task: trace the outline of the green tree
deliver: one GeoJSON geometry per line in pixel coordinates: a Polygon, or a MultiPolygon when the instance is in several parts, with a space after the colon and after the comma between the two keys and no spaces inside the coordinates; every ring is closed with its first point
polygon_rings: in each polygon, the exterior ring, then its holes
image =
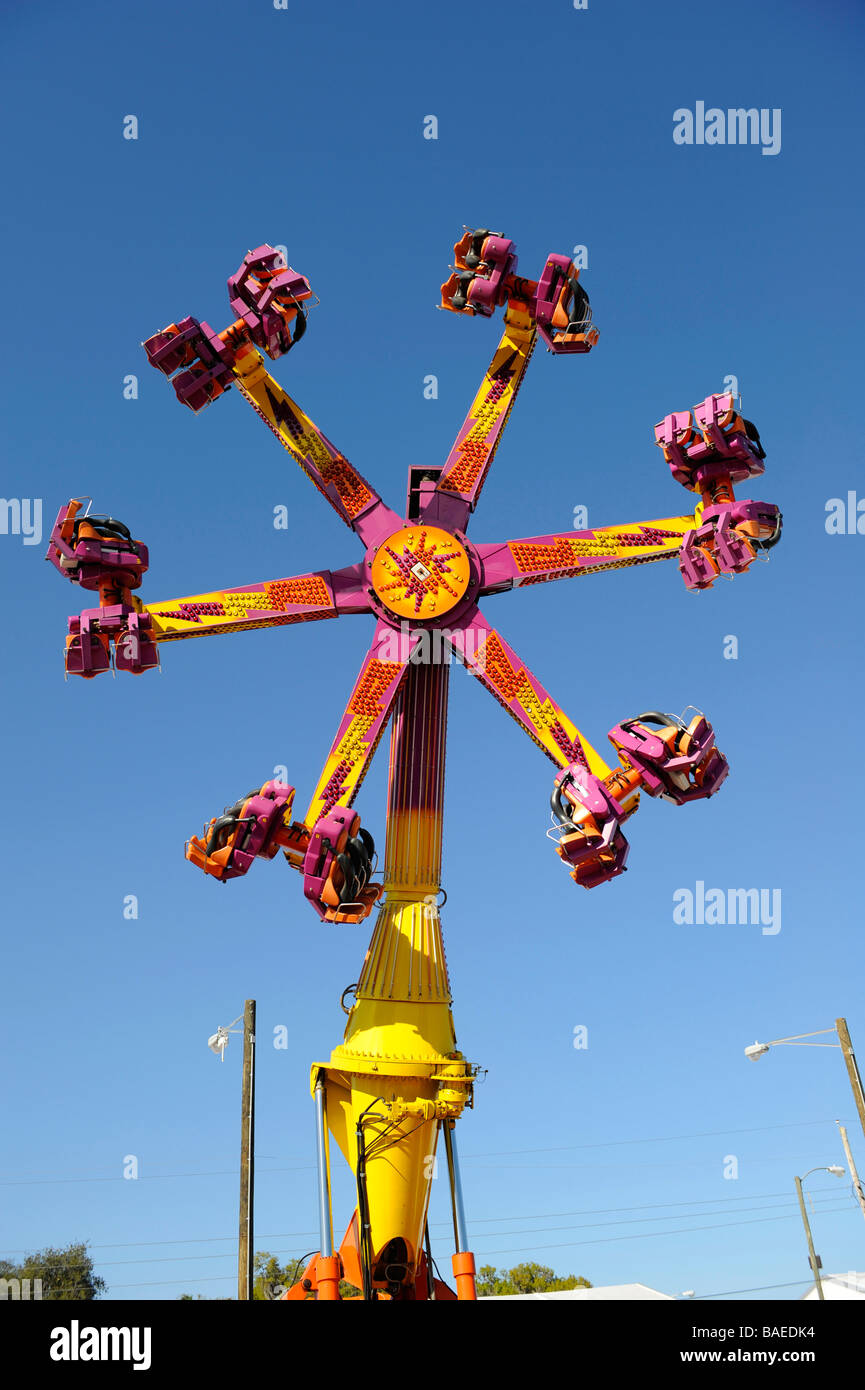
{"type": "MultiPolygon", "coordinates": [[[[302,1275],[311,1257],[289,1258],[285,1264],[281,1265],[277,1257],[267,1252],[255,1252],[253,1264],[253,1300],[265,1300],[272,1297],[275,1289],[291,1287],[302,1275]]],[[[348,1297],[361,1292],[345,1280],[341,1280],[339,1290],[342,1297],[348,1297]]]]}
{"type": "Polygon", "coordinates": [[[104,1279],[94,1273],[92,1259],[87,1252],[87,1244],[79,1241],[64,1248],[49,1247],[25,1256],[21,1263],[0,1262],[0,1278],[30,1279],[33,1290],[33,1280],[42,1280],[42,1299],[46,1301],[94,1300],[104,1292],[106,1287],[104,1279]]]}
{"type": "Polygon", "coordinates": [[[275,1289],[279,1287],[289,1287],[293,1279],[294,1271],[298,1264],[297,1259],[289,1259],[284,1266],[280,1264],[279,1260],[268,1251],[254,1253],[253,1264],[253,1300],[266,1300],[272,1296],[275,1289]]]}
{"type": "Polygon", "coordinates": [[[592,1286],[586,1278],[572,1275],[558,1276],[553,1269],[534,1262],[526,1262],[512,1268],[498,1270],[490,1265],[482,1266],[478,1272],[477,1283],[478,1296],[483,1297],[559,1291],[592,1286]]]}

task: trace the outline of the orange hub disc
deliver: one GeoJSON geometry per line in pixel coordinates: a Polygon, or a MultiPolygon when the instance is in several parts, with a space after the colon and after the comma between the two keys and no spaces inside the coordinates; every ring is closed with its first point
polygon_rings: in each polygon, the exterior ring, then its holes
{"type": "Polygon", "coordinates": [[[441,617],[455,607],[465,595],[470,579],[470,562],[465,548],[450,534],[441,528],[420,524],[397,531],[380,545],[371,563],[371,577],[374,591],[385,606],[395,615],[421,622],[441,617]]]}

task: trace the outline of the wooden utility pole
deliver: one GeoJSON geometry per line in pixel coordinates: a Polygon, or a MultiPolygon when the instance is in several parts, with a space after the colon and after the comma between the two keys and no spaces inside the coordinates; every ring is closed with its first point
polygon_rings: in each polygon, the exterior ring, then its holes
{"type": "Polygon", "coordinates": [[[818,1260],[814,1248],[811,1230],[804,1201],[801,1179],[796,1175],[795,1180],[800,1209],[807,1238],[809,1253],[809,1260],[813,1273],[819,1300],[824,1300],[824,1295],[818,1260]]]}
{"type": "Polygon", "coordinates": [[[836,1023],[836,1029],[851,1085],[863,1133],[865,1136],[865,1093],[845,1018],[837,1018],[836,1023]]]}
{"type": "Polygon", "coordinates": [[[255,1047],[256,1005],[255,1000],[245,1000],[243,1030],[244,1046],[243,1057],[239,1223],[238,1268],[238,1300],[251,1301],[253,1293],[253,1225],[254,1169],[255,1047]]]}
{"type": "Polygon", "coordinates": [[[857,1171],[848,1139],[846,1128],[839,1123],[839,1128],[848,1164],[848,1169],[852,1179],[854,1192],[865,1217],[865,1195],[857,1171]]]}

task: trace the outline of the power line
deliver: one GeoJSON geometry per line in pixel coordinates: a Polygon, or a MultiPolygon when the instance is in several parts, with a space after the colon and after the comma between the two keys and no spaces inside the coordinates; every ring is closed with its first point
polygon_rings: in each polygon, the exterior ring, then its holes
{"type": "MultiPolygon", "coordinates": [[[[590,1150],[601,1148],[684,1141],[694,1139],[766,1132],[789,1128],[822,1126],[835,1121],[822,1120],[795,1122],[740,1129],[725,1129],[688,1134],[604,1141],[581,1145],[551,1146],[530,1149],[485,1151],[462,1154],[463,1159],[486,1157],[497,1158],[538,1154],[590,1150]]],[[[0,1178],[0,1186],[64,1184],[68,1183],[129,1181],[121,1177],[89,1176],[13,1181],[0,1178]]],[[[199,1171],[180,1173],[142,1175],[136,1181],[152,1181],[178,1178],[224,1176],[237,1177],[238,1168],[225,1170],[199,1171]]],[[[313,1171],[316,1166],[297,1159],[286,1160],[296,1166],[259,1170],[264,1173],[277,1173],[297,1171],[313,1171]]],[[[282,1156],[256,1155],[256,1161],[280,1161],[282,1156]]]]}
{"type": "MultiPolygon", "coordinates": [[[[560,1216],[607,1214],[645,1210],[659,1210],[665,1208],[677,1208],[682,1206],[715,1205],[720,1203],[783,1197],[790,1195],[785,1191],[762,1194],[741,1195],[707,1199],[693,1199],[686,1202],[641,1204],[636,1206],[593,1209],[578,1209],[573,1211],[537,1214],[518,1214],[510,1217],[472,1218],[471,1225],[504,1221],[528,1219],[532,1220],[553,1219],[560,1216]]],[[[814,1187],[810,1188],[811,1195],[827,1192],[837,1193],[837,1187],[828,1185],[823,1188],[814,1187]]],[[[432,1224],[451,1227],[452,1222],[439,1222],[432,1224]]]]}
{"type": "MultiPolygon", "coordinates": [[[[551,1220],[561,1217],[588,1215],[602,1215],[649,1210],[677,1209],[686,1206],[712,1206],[730,1202],[755,1201],[788,1197],[787,1191],[689,1200],[682,1202],[653,1203],[609,1208],[593,1208],[547,1213],[518,1213],[502,1217],[472,1218],[470,1223],[473,1228],[479,1225],[522,1220],[551,1220]]],[[[177,1238],[157,1241],[95,1242],[86,1242],[89,1250],[103,1249],[144,1248],[178,1244],[236,1242],[237,1236],[233,1236],[198,1238],[177,1238]]],[[[294,1239],[306,1239],[317,1234],[316,1230],[267,1233],[259,1235],[259,1240],[294,1239]]],[[[811,1196],[827,1193],[837,1196],[837,1187],[828,1185],[822,1188],[814,1187],[809,1190],[811,1196]]],[[[4,1254],[28,1253],[25,1247],[5,1247],[4,1254]]],[[[452,1221],[431,1222],[432,1227],[451,1227],[452,1221]]],[[[707,1212],[695,1212],[695,1216],[714,1214],[707,1212]]]]}
{"type": "MultiPolygon", "coordinates": [[[[598,1166],[596,1162],[578,1163],[535,1163],[513,1164],[499,1163],[473,1166],[471,1172],[492,1171],[500,1173],[522,1172],[543,1173],[594,1173],[598,1166]]],[[[619,1163],[607,1162],[604,1169],[629,1172],[638,1167],[642,1171],[662,1169],[668,1170],[670,1165],[669,1159],[650,1163],[641,1159],[630,1162],[619,1163]]],[[[810,1156],[810,1151],[806,1154],[788,1152],[748,1159],[752,1167],[784,1161],[803,1159],[810,1156]]],[[[676,1169],[706,1169],[707,1158],[688,1160],[676,1159],[676,1169]]]]}
{"type": "MultiPolygon", "coordinates": [[[[478,1239],[489,1238],[495,1234],[506,1235],[534,1234],[539,1235],[575,1230],[603,1228],[627,1224],[646,1224],[676,1219],[672,1214],[662,1216],[629,1218],[621,1221],[611,1221],[544,1228],[534,1232],[530,1229],[511,1231],[505,1233],[481,1232],[475,1233],[478,1239]]],[[[98,1260],[98,1268],[146,1263],[186,1262],[204,1259],[235,1258],[235,1250],[225,1252],[207,1252],[197,1255],[146,1257],[128,1260],[98,1260]]],[[[236,1243],[236,1236],[195,1240],[140,1243],[140,1247],[134,1242],[124,1243],[128,1247],[143,1248],[147,1246],[167,1244],[209,1243],[217,1241],[231,1240],[236,1243]]],[[[780,1203],[764,1204],[753,1207],[738,1208],[729,1214],[733,1216],[757,1210],[775,1210],[780,1206],[792,1206],[796,1210],[796,1201],[780,1203]]],[[[648,1236],[675,1234],[690,1230],[722,1229],[728,1226],[746,1224],[750,1222],[725,1221],[715,1226],[685,1228],[681,1231],[643,1233],[648,1236]]],[[[261,1240],[309,1238],[317,1233],[309,1232],[273,1233],[260,1236],[261,1240]]],[[[821,1213],[852,1209],[848,1207],[835,1207],[821,1203],[817,1208],[821,1213]]],[[[694,1212],[680,1214],[680,1217],[699,1219],[706,1215],[719,1213],[694,1212]]],[[[293,1254],[291,1250],[284,1249],[266,1252],[275,1255],[293,1254]]],[[[79,1263],[76,1261],[55,1261],[55,1267],[79,1263]]],[[[549,1214],[544,1218],[521,1218],[527,1219],[549,1219],[556,1215],[567,1215],[571,1213],[549,1214]]],[[[92,1249],[105,1248],[122,1248],[118,1246],[87,1246],[92,1249]]],[[[716,1200],[748,1200],[740,1198],[715,1199],[716,1200]]],[[[518,1221],[521,1217],[503,1218],[518,1221]]],[[[817,1193],[832,1189],[815,1189],[817,1193]]],[[[616,1237],[611,1239],[626,1239],[629,1237],[616,1237]]],[[[503,1253],[497,1251],[477,1253],[503,1253]]],[[[578,1214],[594,1214],[589,1211],[578,1214]]],[[[618,1210],[639,1210],[626,1208],[618,1210]]],[[[436,1223],[443,1226],[449,1223],[436,1223]]],[[[787,1219],[781,1217],[768,1219],[787,1219]]]]}
{"type": "MultiPolygon", "coordinates": [[[[179,1173],[141,1175],[133,1180],[122,1176],[110,1177],[106,1176],[47,1179],[29,1179],[21,1181],[11,1181],[0,1180],[0,1186],[47,1185],[108,1182],[149,1181],[156,1181],[168,1179],[225,1176],[238,1177],[239,1168],[234,1169],[179,1173]]],[[[256,1174],[267,1173],[281,1173],[313,1170],[314,1164],[301,1167],[266,1169],[258,1169],[256,1174]]]]}
{"type": "Polygon", "coordinates": [[[768,1291],[781,1288],[796,1287],[804,1287],[810,1284],[814,1280],[800,1280],[768,1286],[759,1286],[751,1288],[704,1295],[695,1295],[695,1300],[715,1299],[744,1293],[768,1291]]]}
{"type": "MultiPolygon", "coordinates": [[[[587,1241],[570,1242],[507,1248],[477,1253],[486,1257],[494,1255],[532,1252],[550,1249],[577,1249],[583,1246],[659,1237],[751,1224],[762,1224],[773,1221],[794,1219],[795,1213],[790,1215],[753,1219],[743,1222],[728,1222],[703,1227],[683,1228],[678,1230],[637,1234],[625,1236],[598,1238],[587,1241]]],[[[177,1280],[144,1281],[128,1284],[111,1284],[110,1289],[145,1287],[164,1287],[182,1284],[234,1280],[234,1275],[216,1276],[203,1276],[191,1275],[190,1278],[177,1280]]],[[[723,1294],[701,1295],[702,1299],[732,1295],[738,1292],[760,1291],[760,1289],[729,1291],[723,1294]]],[[[822,1208],[824,1214],[834,1211],[849,1211],[850,1207],[822,1208]]],[[[763,1286],[767,1289],[795,1286],[785,1285],[763,1286]]],[[[66,1291],[71,1292],[80,1288],[87,1289],[88,1285],[80,1285],[66,1291]]],[[[795,1281],[795,1285],[800,1285],[811,1281],[795,1281]]],[[[289,1255],[294,1252],[275,1252],[289,1255]]]]}
{"type": "MultiPolygon", "coordinates": [[[[786,1215],[767,1218],[755,1218],[742,1222],[726,1222],[710,1226],[683,1228],[669,1231],[642,1233],[636,1233],[625,1236],[598,1238],[587,1241],[566,1242],[547,1245],[535,1245],[527,1247],[513,1247],[489,1251],[475,1252],[485,1256],[529,1252],[546,1249],[578,1248],[588,1245],[663,1237],[680,1234],[689,1234],[708,1230],[725,1229],[730,1227],[751,1224],[763,1224],[770,1222],[795,1219],[796,1212],[786,1215]]],[[[841,1211],[848,1212],[853,1208],[846,1206],[836,1208],[822,1207],[821,1211],[823,1215],[841,1211]]]]}
{"type": "Polygon", "coordinates": [[[646,1143],[681,1142],[685,1140],[772,1131],[782,1129],[822,1125],[835,1122],[822,1120],[806,1122],[793,1122],[775,1125],[738,1129],[727,1129],[682,1135],[660,1136],[651,1138],[608,1141],[601,1141],[589,1144],[574,1145],[505,1151],[501,1150],[473,1154],[471,1153],[461,1154],[461,1159],[473,1157],[498,1157],[506,1155],[526,1155],[530,1154],[584,1150],[611,1147],[638,1145],[646,1143]]]}
{"type": "MultiPolygon", "coordinates": [[[[502,1235],[512,1235],[530,1234],[543,1235],[547,1233],[569,1230],[577,1230],[616,1226],[627,1224],[646,1224],[673,1220],[674,1216],[656,1216],[654,1217],[634,1217],[616,1221],[586,1223],[570,1226],[547,1227],[538,1231],[531,1228],[498,1233],[502,1235]]],[[[781,1207],[790,1206],[797,1210],[795,1201],[790,1203],[771,1204],[740,1208],[729,1214],[736,1215],[741,1213],[762,1210],[777,1210],[781,1207]]],[[[679,1219],[698,1219],[710,1214],[722,1213],[693,1212],[695,1213],[679,1213],[679,1219]]],[[[819,1212],[843,1209],[821,1204],[817,1208],[819,1212]]],[[[720,1226],[743,1224],[747,1223],[726,1221],[720,1226]]],[[[478,1233],[478,1238],[491,1237],[493,1233],[478,1233]]],[[[710,1229],[697,1227],[689,1229],[710,1229]]],[[[666,1234],[665,1232],[646,1234],[666,1234]]]]}

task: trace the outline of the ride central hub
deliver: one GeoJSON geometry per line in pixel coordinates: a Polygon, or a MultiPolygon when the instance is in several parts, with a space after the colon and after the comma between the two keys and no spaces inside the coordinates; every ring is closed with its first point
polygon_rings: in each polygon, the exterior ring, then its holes
{"type": "Polygon", "coordinates": [[[398,530],[378,546],[370,561],[370,577],[374,592],[384,607],[398,617],[420,622],[439,619],[460,604],[467,592],[471,578],[471,566],[467,549],[454,535],[439,527],[419,524],[398,530]]]}

